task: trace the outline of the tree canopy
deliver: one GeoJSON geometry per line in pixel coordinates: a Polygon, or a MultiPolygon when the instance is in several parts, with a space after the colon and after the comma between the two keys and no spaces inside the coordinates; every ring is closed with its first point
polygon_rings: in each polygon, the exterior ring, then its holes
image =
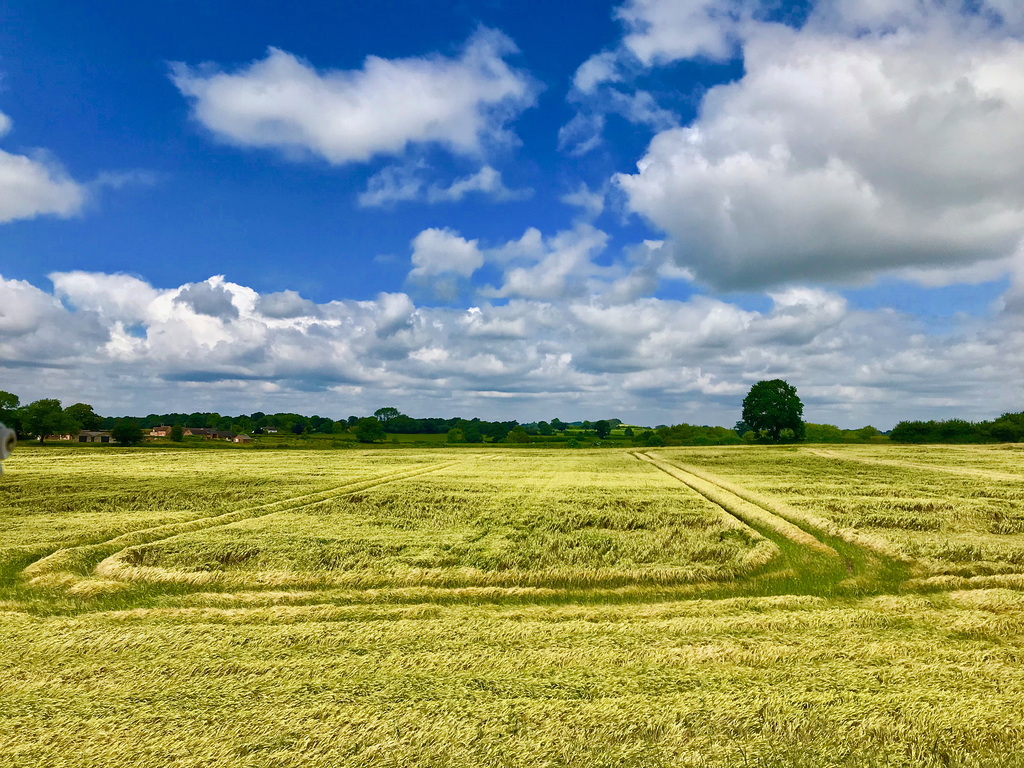
{"type": "Polygon", "coordinates": [[[38,438],[41,443],[48,436],[62,432],[68,425],[68,420],[58,399],[41,399],[31,403],[24,409],[22,421],[22,430],[38,438]]]}
{"type": "Polygon", "coordinates": [[[405,415],[396,408],[392,407],[383,407],[378,409],[374,412],[374,416],[378,419],[380,423],[386,427],[393,421],[405,415]]]}
{"type": "Polygon", "coordinates": [[[19,431],[20,423],[19,409],[20,403],[20,398],[16,395],[12,393],[0,390],[0,422],[11,428],[19,431]]]}
{"type": "Polygon", "coordinates": [[[779,442],[785,439],[804,439],[805,427],[802,419],[803,405],[795,387],[780,379],[760,381],[753,385],[744,400],[742,410],[742,420],[761,438],[773,442],[779,442]]]}
{"type": "Polygon", "coordinates": [[[383,427],[378,418],[372,417],[366,417],[359,420],[355,426],[355,436],[358,441],[364,443],[371,443],[376,441],[385,439],[386,435],[383,427]]]}
{"type": "Polygon", "coordinates": [[[95,413],[91,405],[83,403],[76,403],[64,409],[64,413],[74,425],[77,425],[78,429],[90,431],[99,430],[103,421],[101,417],[95,413]]]}
{"type": "Polygon", "coordinates": [[[143,434],[142,430],[134,420],[127,418],[118,420],[111,430],[111,437],[118,443],[123,446],[130,446],[137,445],[143,441],[143,434]]]}

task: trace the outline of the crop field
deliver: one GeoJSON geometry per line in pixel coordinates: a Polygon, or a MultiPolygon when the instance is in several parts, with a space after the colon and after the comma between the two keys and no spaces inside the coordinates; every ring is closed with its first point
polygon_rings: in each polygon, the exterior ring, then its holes
{"type": "Polygon", "coordinates": [[[1021,446],[915,447],[864,445],[568,450],[482,446],[356,451],[208,451],[20,446],[0,477],[0,766],[863,766],[1024,766],[1024,451],[1021,446]]]}

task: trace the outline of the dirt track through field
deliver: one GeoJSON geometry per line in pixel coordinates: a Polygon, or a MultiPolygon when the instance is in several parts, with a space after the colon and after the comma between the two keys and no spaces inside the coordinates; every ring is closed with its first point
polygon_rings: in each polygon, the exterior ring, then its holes
{"type": "Polygon", "coordinates": [[[892,555],[885,543],[864,536],[850,529],[841,529],[830,522],[803,512],[779,500],[773,499],[694,467],[652,452],[634,452],[634,456],[655,466],[778,544],[789,564],[797,574],[793,586],[800,591],[830,592],[836,589],[864,592],[895,591],[908,577],[911,564],[892,555]]]}
{"type": "Polygon", "coordinates": [[[98,563],[127,548],[166,540],[178,535],[299,509],[322,503],[330,499],[370,489],[452,467],[459,462],[447,462],[397,473],[383,474],[344,483],[322,490],[218,515],[132,531],[99,543],[60,549],[24,567],[21,575],[30,586],[73,587],[83,581],[98,563]]]}
{"type": "Polygon", "coordinates": [[[840,558],[836,551],[813,536],[764,507],[751,503],[723,485],[698,476],[692,472],[671,464],[654,455],[635,452],[636,457],[653,465],[698,493],[729,514],[759,532],[772,538],[783,537],[797,545],[811,549],[829,557],[840,558]]]}

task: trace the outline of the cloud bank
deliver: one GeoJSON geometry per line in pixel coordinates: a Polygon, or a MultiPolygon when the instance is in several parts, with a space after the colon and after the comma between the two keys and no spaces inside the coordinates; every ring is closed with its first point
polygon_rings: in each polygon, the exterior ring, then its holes
{"type": "MultiPolygon", "coordinates": [[[[748,386],[762,378],[782,377],[798,386],[810,419],[857,427],[870,420],[883,428],[900,418],[941,414],[946,407],[958,416],[988,417],[993,403],[1014,401],[1024,371],[1021,284],[1014,284],[986,321],[962,318],[949,333],[925,334],[915,319],[889,310],[868,311],[853,309],[841,295],[818,289],[792,288],[771,293],[769,306],[759,312],[703,295],[683,301],[608,295],[556,299],[515,297],[500,305],[484,301],[467,309],[418,306],[404,293],[383,293],[374,300],[315,303],[292,291],[263,294],[220,277],[163,290],[127,275],[69,272],[53,274],[51,294],[18,280],[0,279],[0,355],[5,367],[5,389],[94,402],[103,413],[148,412],[157,401],[171,408],[239,411],[274,408],[343,416],[393,404],[416,414],[459,414],[522,419],[611,415],[651,423],[680,420],[732,424],[748,386]]],[[[558,238],[541,239],[539,247],[552,251],[558,238]]],[[[443,230],[423,238],[459,239],[443,230]]],[[[472,254],[475,244],[464,240],[458,245],[472,254]]]]}

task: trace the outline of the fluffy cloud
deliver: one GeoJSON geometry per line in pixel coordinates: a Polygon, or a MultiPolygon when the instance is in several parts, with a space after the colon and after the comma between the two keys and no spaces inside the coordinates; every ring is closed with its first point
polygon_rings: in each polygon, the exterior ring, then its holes
{"type": "Polygon", "coordinates": [[[678,115],[660,105],[653,94],[636,88],[632,83],[639,71],[681,59],[704,58],[714,60],[728,60],[734,54],[744,21],[748,19],[756,2],[748,0],[629,0],[614,13],[623,25],[625,33],[619,47],[595,54],[580,65],[574,75],[569,99],[580,111],[559,131],[559,148],[575,156],[586,154],[601,145],[606,115],[616,114],[635,124],[657,130],[665,130],[678,124],[678,115]]]}
{"type": "Polygon", "coordinates": [[[434,186],[429,189],[427,195],[428,202],[452,201],[459,201],[469,193],[481,193],[500,201],[521,200],[529,198],[532,194],[532,189],[513,190],[506,187],[502,180],[501,173],[489,166],[484,166],[479,172],[463,178],[458,179],[446,188],[434,186]]]}
{"type": "Polygon", "coordinates": [[[596,219],[604,211],[606,190],[591,190],[586,183],[581,183],[577,190],[563,195],[560,199],[563,203],[580,208],[589,219],[596,219]]]}
{"type": "Polygon", "coordinates": [[[512,41],[499,32],[482,28],[469,40],[459,58],[433,56],[391,60],[370,56],[357,71],[322,71],[284,51],[271,47],[266,58],[233,72],[173,64],[172,79],[181,92],[192,101],[194,117],[218,136],[243,146],[268,147],[313,154],[336,164],[367,160],[378,155],[400,155],[413,144],[438,144],[457,154],[479,155],[487,145],[512,140],[505,123],[535,102],[536,87],[527,75],[509,66],[503,58],[517,51],[512,41]]]}
{"type": "Polygon", "coordinates": [[[709,90],[694,124],[657,134],[634,174],[617,177],[631,208],[672,236],[677,257],[703,281],[720,288],[749,288],[803,281],[848,281],[899,268],[956,268],[1011,256],[1024,233],[1024,157],[1017,149],[1024,118],[1024,42],[1008,33],[1022,15],[1007,3],[983,5],[982,14],[960,14],[941,2],[901,3],[834,1],[820,3],[803,28],[749,21],[743,27],[744,76],[740,81],[709,90]]]}
{"type": "Polygon", "coordinates": [[[55,296],[67,301],[80,310],[98,313],[112,320],[131,324],[145,321],[148,317],[148,310],[161,293],[140,278],[122,274],[112,275],[79,271],[51,274],[55,296]]]}
{"type": "Polygon", "coordinates": [[[468,277],[483,265],[485,259],[478,246],[478,240],[467,241],[451,229],[430,228],[421,232],[412,242],[412,257],[413,269],[410,273],[410,278],[416,280],[444,274],[451,274],[468,277]]]}
{"type": "Polygon", "coordinates": [[[758,3],[747,0],[630,0],[617,10],[616,15],[627,29],[622,46],[645,66],[701,57],[713,60],[727,60],[733,55],[741,24],[758,3]]]}
{"type": "Polygon", "coordinates": [[[596,261],[605,253],[609,235],[587,221],[601,210],[602,196],[583,185],[577,192],[562,198],[565,202],[582,207],[586,213],[571,227],[546,238],[537,228],[529,227],[519,239],[491,247],[482,248],[477,240],[467,240],[454,230],[433,228],[422,231],[412,242],[412,268],[408,277],[411,284],[428,286],[435,295],[450,301],[467,292],[486,299],[530,299],[553,300],[588,297],[609,305],[628,302],[652,293],[666,280],[692,280],[692,273],[674,264],[671,249],[662,241],[649,241],[624,249],[618,257],[603,257],[604,265],[596,261]],[[485,264],[502,271],[501,285],[471,286],[468,279],[485,264]]]}
{"type": "Polygon", "coordinates": [[[358,204],[362,207],[387,207],[399,202],[407,202],[423,199],[425,183],[422,172],[423,164],[414,166],[406,164],[387,166],[368,178],[367,189],[358,196],[358,204]]]}
{"type": "Polygon", "coordinates": [[[215,284],[210,282],[203,282],[194,284],[189,284],[181,288],[174,299],[175,303],[187,305],[198,314],[224,319],[238,318],[238,310],[232,300],[232,293],[222,285],[215,284]]]}
{"type": "Polygon", "coordinates": [[[256,308],[259,313],[267,318],[288,319],[303,317],[316,317],[319,311],[317,307],[312,301],[303,298],[296,291],[290,290],[261,295],[257,301],[256,308]]]}
{"type": "Polygon", "coordinates": [[[428,183],[424,176],[425,165],[420,163],[415,165],[388,166],[369,178],[366,191],[359,195],[358,204],[363,207],[384,207],[399,202],[421,201],[430,203],[457,202],[470,194],[480,194],[496,201],[527,200],[534,192],[530,189],[510,189],[504,183],[500,172],[486,164],[478,172],[455,180],[447,187],[428,183]]]}
{"type": "Polygon", "coordinates": [[[570,99],[580,110],[570,121],[560,128],[558,135],[558,148],[574,156],[583,156],[602,144],[607,114],[620,116],[637,126],[643,126],[656,130],[665,130],[678,124],[678,116],[670,110],[661,107],[653,95],[639,89],[628,93],[615,88],[598,87],[596,83],[588,93],[575,90],[570,94],[570,99]]]}
{"type": "Polygon", "coordinates": [[[109,328],[95,312],[85,311],[72,314],[65,309],[57,298],[24,281],[0,278],[0,368],[4,369],[5,379],[16,380],[20,374],[28,374],[25,379],[40,382],[41,371],[57,368],[70,369],[88,358],[89,354],[106,344],[110,337],[109,328]]]}
{"type": "MultiPolygon", "coordinates": [[[[57,162],[43,152],[34,157],[13,154],[0,150],[0,224],[20,219],[30,219],[42,215],[72,216],[80,211],[86,200],[86,189],[70,178],[57,162]]],[[[0,112],[0,138],[8,133],[12,126],[11,120],[0,112]]]]}
{"type": "Polygon", "coordinates": [[[1024,31],[1024,6],[1014,0],[977,0],[971,3],[953,2],[946,0],[919,0],[913,4],[896,0],[818,0],[808,21],[810,26],[840,31],[850,35],[904,29],[920,30],[940,26],[971,30],[977,33],[992,32],[1018,34],[1024,31]]]}
{"type": "Polygon", "coordinates": [[[648,423],[679,421],[732,424],[747,388],[758,379],[782,377],[798,386],[810,419],[857,427],[870,421],[884,428],[900,418],[944,415],[982,418],[1018,402],[1024,332],[1015,309],[1020,290],[1011,287],[1001,311],[984,320],[963,319],[942,335],[923,333],[915,320],[888,310],[870,312],[851,308],[839,295],[818,289],[792,288],[772,294],[767,308],[757,311],[701,295],[682,302],[643,297],[617,303],[586,297],[551,300],[513,298],[501,305],[480,304],[467,310],[416,306],[405,293],[383,294],[373,301],[333,301],[317,305],[290,291],[264,295],[219,277],[169,290],[137,284],[146,301],[126,306],[124,275],[54,274],[60,298],[21,281],[0,279],[0,360],[5,372],[5,388],[29,398],[52,396],[92,402],[104,413],[147,412],[178,409],[318,411],[335,416],[369,412],[387,402],[417,414],[460,413],[493,417],[616,416],[648,423]],[[236,313],[206,314],[177,299],[186,289],[204,285],[229,297],[236,313]]]}
{"type": "Polygon", "coordinates": [[[537,229],[529,229],[519,241],[514,241],[492,253],[492,258],[506,262],[502,286],[483,290],[484,295],[501,298],[515,297],[537,299],[555,299],[588,295],[600,289],[595,279],[610,272],[594,264],[593,259],[605,249],[608,239],[607,234],[586,223],[579,223],[572,229],[557,233],[554,237],[545,240],[537,229]]]}
{"type": "Polygon", "coordinates": [[[600,84],[614,82],[620,82],[625,78],[619,70],[619,61],[616,52],[606,51],[592,56],[579,67],[574,75],[573,82],[573,88],[581,94],[592,94],[600,84]]]}

